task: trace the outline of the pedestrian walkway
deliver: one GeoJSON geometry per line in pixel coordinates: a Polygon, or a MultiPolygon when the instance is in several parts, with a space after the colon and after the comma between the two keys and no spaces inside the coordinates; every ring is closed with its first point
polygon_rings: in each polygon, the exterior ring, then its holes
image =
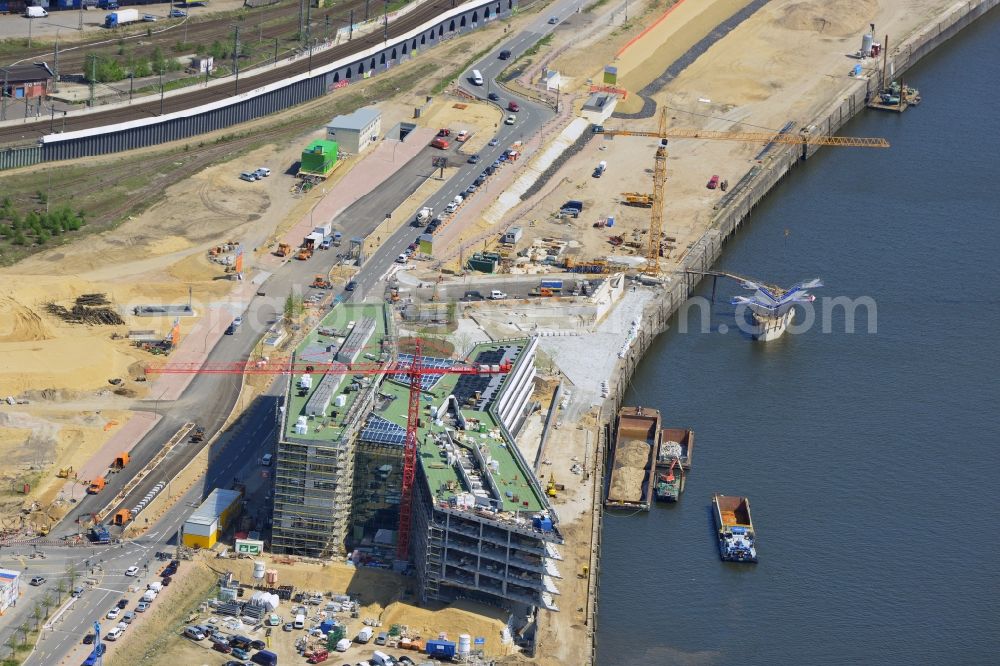
{"type": "Polygon", "coordinates": [[[293,247],[298,247],[314,227],[332,221],[346,209],[381,185],[429,144],[436,133],[433,129],[419,128],[412,131],[403,142],[392,140],[383,140],[371,151],[353,165],[348,173],[339,181],[331,189],[302,220],[286,232],[281,242],[287,243],[293,247]]]}

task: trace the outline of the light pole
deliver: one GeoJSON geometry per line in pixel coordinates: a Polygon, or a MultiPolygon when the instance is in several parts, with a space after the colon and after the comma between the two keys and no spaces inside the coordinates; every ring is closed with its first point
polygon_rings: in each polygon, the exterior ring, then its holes
{"type": "Polygon", "coordinates": [[[54,63],[53,72],[54,76],[53,81],[53,92],[58,93],[59,75],[58,67],[59,47],[59,29],[57,29],[56,39],[54,49],[54,63]]]}
{"type": "Polygon", "coordinates": [[[162,116],[163,114],[164,93],[163,78],[163,69],[161,66],[160,70],[159,77],[161,91],[160,100],[159,115],[162,116]]]}
{"type": "Polygon", "coordinates": [[[28,48],[31,48],[32,42],[32,32],[33,18],[32,16],[28,16],[29,23],[28,44],[27,43],[28,48]]]}

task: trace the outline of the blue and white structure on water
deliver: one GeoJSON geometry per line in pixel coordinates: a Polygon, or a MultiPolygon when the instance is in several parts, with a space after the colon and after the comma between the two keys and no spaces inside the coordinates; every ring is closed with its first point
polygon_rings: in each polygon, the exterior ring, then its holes
{"type": "Polygon", "coordinates": [[[752,296],[735,296],[730,303],[737,306],[744,306],[749,309],[753,322],[752,336],[757,340],[768,341],[777,339],[784,333],[789,323],[793,320],[795,312],[795,304],[809,303],[816,299],[807,290],[824,286],[819,278],[798,283],[786,290],[782,288],[743,278],[739,280],[742,287],[755,292],[752,296]]]}

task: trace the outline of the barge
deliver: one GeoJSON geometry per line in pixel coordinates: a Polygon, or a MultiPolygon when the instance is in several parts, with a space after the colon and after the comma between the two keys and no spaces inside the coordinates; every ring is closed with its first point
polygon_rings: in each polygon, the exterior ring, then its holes
{"type": "Polygon", "coordinates": [[[690,468],[693,445],[693,430],[679,428],[662,428],[656,464],[656,479],[654,488],[655,500],[662,502],[677,502],[684,489],[686,480],[685,471],[690,468]]]}
{"type": "Polygon", "coordinates": [[[671,458],[677,457],[684,470],[690,470],[692,465],[694,438],[694,430],[681,428],[663,428],[661,432],[661,440],[657,464],[669,466],[671,458]],[[680,454],[676,454],[679,447],[680,454]]]}
{"type": "Polygon", "coordinates": [[[757,562],[757,557],[755,545],[755,534],[750,513],[749,500],[745,497],[728,496],[717,494],[712,497],[720,554],[722,561],[745,562],[757,562]]]}
{"type": "Polygon", "coordinates": [[[618,414],[614,447],[610,456],[611,466],[605,500],[605,507],[609,509],[631,509],[648,511],[652,503],[657,455],[659,448],[661,425],[661,417],[658,410],[644,407],[623,407],[618,414]]]}

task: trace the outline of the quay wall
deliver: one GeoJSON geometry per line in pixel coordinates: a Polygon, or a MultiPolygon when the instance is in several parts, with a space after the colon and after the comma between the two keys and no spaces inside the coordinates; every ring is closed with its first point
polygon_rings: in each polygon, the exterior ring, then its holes
{"type": "MultiPolygon", "coordinates": [[[[624,394],[636,369],[656,337],[667,329],[671,317],[688,298],[703,276],[684,272],[688,270],[708,271],[721,255],[724,243],[751,215],[754,209],[770,191],[794,166],[814,153],[819,147],[772,146],[760,165],[752,168],[718,207],[706,232],[686,253],[677,272],[659,286],[659,298],[653,299],[644,312],[636,339],[619,365],[610,386],[611,394],[602,407],[601,422],[605,424],[601,439],[607,440],[610,425],[622,404],[624,394]]],[[[976,20],[1000,4],[1000,0],[969,0],[955,5],[936,17],[923,28],[891,50],[888,59],[894,79],[898,77],[921,59],[976,20]]],[[[832,135],[865,107],[868,94],[878,87],[878,80],[857,79],[831,97],[833,101],[813,119],[803,124],[814,134],[832,135]]],[[[601,525],[603,521],[603,506],[597,495],[603,492],[603,473],[607,451],[606,440],[598,444],[599,455],[595,456],[595,523],[591,578],[591,591],[585,616],[592,641],[590,664],[597,664],[597,646],[596,627],[598,618],[600,549],[601,525]]]]}

